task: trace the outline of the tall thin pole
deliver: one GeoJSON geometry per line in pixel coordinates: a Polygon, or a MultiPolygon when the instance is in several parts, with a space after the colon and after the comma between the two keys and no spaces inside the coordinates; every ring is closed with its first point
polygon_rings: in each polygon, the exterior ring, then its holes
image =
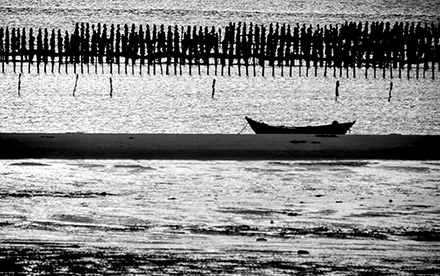
{"type": "Polygon", "coordinates": [[[113,92],[112,78],[111,77],[109,78],[110,84],[110,98],[112,98],[113,92]]]}
{"type": "Polygon", "coordinates": [[[18,88],[18,96],[22,95],[20,94],[21,86],[21,79],[22,73],[19,73],[18,88]]]}
{"type": "Polygon", "coordinates": [[[72,94],[75,98],[75,94],[77,86],[79,75],[80,74],[76,74],[75,86],[74,87],[73,94],[72,94]]]}

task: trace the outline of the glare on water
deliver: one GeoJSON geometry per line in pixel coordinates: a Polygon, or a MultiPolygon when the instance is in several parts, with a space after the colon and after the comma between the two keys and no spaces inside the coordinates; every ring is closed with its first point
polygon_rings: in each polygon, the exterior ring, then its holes
{"type": "MultiPolygon", "coordinates": [[[[244,115],[273,124],[296,125],[311,125],[331,123],[334,119],[340,122],[356,120],[351,133],[358,134],[439,134],[440,130],[438,80],[377,79],[353,78],[340,79],[339,97],[335,100],[335,87],[336,79],[332,77],[249,77],[168,75],[80,75],[74,96],[75,75],[25,75],[21,77],[20,96],[17,92],[17,75],[4,75],[0,85],[3,95],[0,99],[2,109],[0,114],[2,121],[1,127],[3,132],[74,132],[157,133],[218,133],[229,134],[238,133],[245,125],[244,115]],[[392,99],[388,101],[390,81],[393,83],[392,99]],[[214,99],[212,97],[212,79],[216,79],[214,99]],[[112,80],[112,98],[110,94],[110,76],[112,80]]],[[[248,127],[244,133],[252,133],[248,127]]]]}

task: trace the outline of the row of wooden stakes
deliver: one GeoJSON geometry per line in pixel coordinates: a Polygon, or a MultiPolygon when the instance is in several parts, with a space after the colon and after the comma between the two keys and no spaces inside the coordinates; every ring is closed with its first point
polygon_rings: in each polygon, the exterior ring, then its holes
{"type": "Polygon", "coordinates": [[[293,70],[307,76],[314,67],[315,75],[320,67],[326,76],[328,68],[333,68],[333,75],[342,75],[343,69],[353,77],[357,77],[356,71],[363,69],[368,78],[368,70],[372,68],[375,78],[378,70],[396,74],[400,77],[406,73],[409,79],[414,69],[417,77],[426,75],[426,70],[435,78],[435,68],[440,69],[440,24],[400,23],[368,22],[364,23],[348,22],[342,25],[314,26],[281,24],[260,25],[239,22],[230,24],[223,28],[192,26],[175,26],[137,25],[127,26],[98,24],[94,26],[86,23],[76,24],[73,34],[67,31],[39,29],[0,28],[0,60],[2,72],[29,73],[34,70],[38,73],[71,72],[75,73],[105,72],[121,74],[125,73],[168,74],[180,74],[184,72],[199,74],[231,75],[231,68],[235,68],[239,75],[251,76],[273,74],[292,75],[293,70]]]}

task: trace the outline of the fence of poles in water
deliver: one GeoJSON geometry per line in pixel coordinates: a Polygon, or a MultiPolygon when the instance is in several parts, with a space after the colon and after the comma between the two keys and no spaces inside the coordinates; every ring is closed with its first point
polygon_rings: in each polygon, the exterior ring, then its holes
{"type": "Polygon", "coordinates": [[[240,22],[230,24],[223,28],[194,26],[116,25],[77,23],[73,32],[51,29],[0,28],[0,55],[1,71],[5,74],[5,66],[11,66],[14,73],[31,73],[31,68],[38,73],[67,73],[72,72],[76,74],[108,72],[112,74],[184,74],[200,74],[231,75],[231,69],[241,76],[273,75],[291,76],[294,69],[301,75],[317,75],[318,71],[326,75],[354,77],[361,75],[369,76],[369,71],[375,77],[396,74],[398,78],[414,76],[417,78],[431,76],[435,79],[435,68],[440,71],[440,24],[403,23],[365,22],[346,22],[342,25],[316,26],[281,24],[260,25],[240,22]]]}

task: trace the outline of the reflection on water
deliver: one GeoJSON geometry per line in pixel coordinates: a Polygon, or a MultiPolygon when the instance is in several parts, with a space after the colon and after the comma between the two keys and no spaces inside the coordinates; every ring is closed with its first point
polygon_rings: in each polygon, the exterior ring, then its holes
{"type": "Polygon", "coordinates": [[[165,274],[187,272],[190,268],[194,273],[211,274],[224,273],[265,274],[269,268],[271,273],[280,274],[291,272],[356,274],[365,271],[395,274],[417,272],[438,273],[439,252],[440,206],[438,202],[440,166],[438,162],[337,161],[269,162],[202,161],[58,160],[11,160],[0,163],[2,182],[0,189],[0,233],[2,237],[0,253],[5,261],[21,271],[38,267],[41,271],[59,273],[63,271],[103,274],[114,271],[132,273],[154,271],[165,274]]]}

